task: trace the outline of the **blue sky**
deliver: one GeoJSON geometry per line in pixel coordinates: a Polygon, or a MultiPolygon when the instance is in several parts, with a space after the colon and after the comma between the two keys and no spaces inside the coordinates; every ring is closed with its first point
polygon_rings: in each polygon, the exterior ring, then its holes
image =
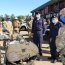
{"type": "Polygon", "coordinates": [[[17,16],[20,15],[28,15],[29,14],[30,15],[31,14],[30,11],[45,3],[50,0],[0,0],[0,15],[8,14],[9,15],[13,14],[17,16]]]}

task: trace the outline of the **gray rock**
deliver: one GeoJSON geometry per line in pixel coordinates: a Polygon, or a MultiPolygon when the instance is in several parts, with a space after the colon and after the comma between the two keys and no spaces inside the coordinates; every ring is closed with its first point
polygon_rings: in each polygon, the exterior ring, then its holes
{"type": "Polygon", "coordinates": [[[26,40],[26,42],[19,44],[12,44],[8,46],[6,55],[9,62],[13,63],[20,60],[23,61],[27,60],[32,57],[38,55],[38,50],[37,46],[33,43],[31,42],[27,42],[26,40]]]}

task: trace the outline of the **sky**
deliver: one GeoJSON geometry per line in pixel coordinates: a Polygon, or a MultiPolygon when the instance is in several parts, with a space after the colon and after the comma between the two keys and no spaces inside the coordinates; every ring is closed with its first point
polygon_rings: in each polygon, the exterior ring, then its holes
{"type": "Polygon", "coordinates": [[[0,15],[8,14],[9,15],[14,14],[15,16],[24,15],[31,15],[30,11],[31,11],[40,6],[43,4],[44,4],[50,0],[0,0],[0,15]]]}

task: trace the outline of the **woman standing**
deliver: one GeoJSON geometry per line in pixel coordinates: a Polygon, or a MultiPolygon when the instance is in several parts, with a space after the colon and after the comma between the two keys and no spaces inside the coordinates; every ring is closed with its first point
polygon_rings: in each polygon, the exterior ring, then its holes
{"type": "Polygon", "coordinates": [[[54,18],[53,16],[49,27],[50,29],[50,34],[49,41],[50,49],[51,57],[47,59],[51,59],[52,64],[53,63],[57,61],[57,56],[56,45],[55,40],[56,42],[56,37],[58,34],[59,29],[61,26],[61,25],[58,20],[58,18],[54,16],[54,18]]]}

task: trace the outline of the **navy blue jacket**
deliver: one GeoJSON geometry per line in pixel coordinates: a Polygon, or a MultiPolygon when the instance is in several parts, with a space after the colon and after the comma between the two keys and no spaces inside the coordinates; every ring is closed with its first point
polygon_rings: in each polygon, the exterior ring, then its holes
{"type": "Polygon", "coordinates": [[[32,33],[34,33],[33,36],[33,42],[36,44],[40,43],[41,45],[43,42],[43,35],[45,27],[44,29],[44,23],[42,19],[37,20],[36,17],[33,21],[32,28],[32,33]]]}
{"type": "Polygon", "coordinates": [[[32,33],[35,33],[37,31],[42,31],[43,34],[45,30],[43,19],[37,20],[36,17],[33,21],[32,28],[32,33]]]}
{"type": "Polygon", "coordinates": [[[59,28],[62,26],[60,25],[62,24],[58,23],[55,25],[52,23],[51,22],[49,27],[50,29],[50,37],[56,37],[58,34],[59,28]]]}

